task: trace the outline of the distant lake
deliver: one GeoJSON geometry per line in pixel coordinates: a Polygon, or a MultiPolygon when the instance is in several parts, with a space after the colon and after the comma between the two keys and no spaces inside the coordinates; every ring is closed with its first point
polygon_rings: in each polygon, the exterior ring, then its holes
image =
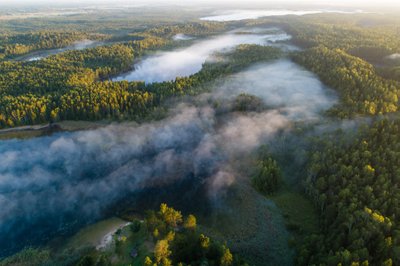
{"type": "Polygon", "coordinates": [[[248,10],[242,9],[244,10],[233,10],[227,11],[217,12],[213,15],[205,17],[200,18],[201,20],[210,21],[217,21],[221,22],[226,21],[236,21],[250,19],[256,19],[264,17],[277,16],[283,16],[290,15],[301,16],[313,14],[326,13],[335,13],[346,14],[361,13],[364,11],[358,10],[348,10],[350,11],[342,10],[331,10],[327,9],[315,10],[296,10],[282,9],[260,10],[248,10]]]}

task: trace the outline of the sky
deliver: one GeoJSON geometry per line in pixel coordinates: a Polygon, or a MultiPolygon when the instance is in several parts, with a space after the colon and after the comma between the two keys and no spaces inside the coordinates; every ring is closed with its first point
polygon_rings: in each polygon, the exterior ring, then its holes
{"type": "Polygon", "coordinates": [[[246,5],[253,3],[267,5],[272,3],[277,4],[317,5],[342,6],[360,6],[358,7],[372,6],[389,7],[393,6],[400,7],[400,0],[334,0],[336,1],[328,0],[283,0],[279,1],[273,0],[249,0],[245,1],[231,0],[158,0],[56,0],[58,1],[50,0],[1,0],[0,5],[16,6],[21,5],[35,5],[39,4],[41,5],[45,4],[58,5],[69,4],[67,5],[80,4],[120,4],[140,5],[144,4],[148,5],[155,4],[166,4],[164,5],[173,4],[185,5],[196,4],[219,4],[234,5],[239,3],[242,4],[246,3],[246,5]]]}

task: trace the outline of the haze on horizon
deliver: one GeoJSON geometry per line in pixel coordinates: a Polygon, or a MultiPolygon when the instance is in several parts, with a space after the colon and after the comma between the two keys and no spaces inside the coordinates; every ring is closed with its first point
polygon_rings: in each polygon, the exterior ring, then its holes
{"type": "Polygon", "coordinates": [[[144,6],[161,5],[201,6],[206,7],[215,6],[242,7],[251,8],[257,6],[270,7],[273,5],[274,7],[297,6],[306,6],[310,7],[314,6],[319,7],[324,6],[335,7],[380,7],[385,8],[396,7],[400,7],[400,1],[394,0],[384,0],[380,1],[374,0],[353,0],[349,1],[343,0],[338,0],[333,2],[328,0],[319,0],[315,1],[311,0],[285,0],[281,1],[273,0],[250,0],[245,2],[237,0],[195,0],[191,1],[181,0],[62,0],[58,1],[46,0],[1,0],[0,6],[14,7],[29,6],[45,6],[49,7],[64,6],[69,7],[87,5],[107,5],[109,4],[116,5],[144,6]]]}

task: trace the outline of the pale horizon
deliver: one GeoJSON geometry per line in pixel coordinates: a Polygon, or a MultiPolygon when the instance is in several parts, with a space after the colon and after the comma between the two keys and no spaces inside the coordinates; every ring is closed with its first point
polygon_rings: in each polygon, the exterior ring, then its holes
{"type": "Polygon", "coordinates": [[[109,0],[69,0],[71,1],[63,0],[55,2],[50,0],[2,0],[0,6],[7,6],[11,7],[16,6],[42,6],[46,5],[49,7],[59,6],[90,5],[106,5],[110,4],[115,5],[144,5],[148,6],[155,5],[170,5],[193,6],[201,5],[205,7],[222,5],[227,6],[240,6],[245,7],[250,4],[252,5],[256,4],[259,6],[263,6],[267,7],[271,5],[284,6],[315,6],[348,7],[372,7],[377,6],[386,8],[395,7],[400,7],[400,2],[395,0],[373,1],[365,1],[359,0],[351,1],[339,0],[334,2],[326,0],[320,0],[316,1],[308,0],[302,0],[298,1],[290,0],[279,1],[269,0],[264,1],[262,0],[251,0],[244,3],[242,1],[220,0],[211,1],[209,0],[197,0],[189,2],[185,0],[138,0],[115,0],[117,1],[109,0]]]}

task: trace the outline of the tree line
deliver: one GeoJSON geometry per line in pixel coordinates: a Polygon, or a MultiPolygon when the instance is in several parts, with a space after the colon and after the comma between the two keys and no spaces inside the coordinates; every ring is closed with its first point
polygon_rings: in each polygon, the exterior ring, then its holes
{"type": "Polygon", "coordinates": [[[205,36],[219,33],[227,29],[225,23],[202,22],[200,23],[191,23],[155,26],[138,31],[117,33],[112,35],[108,34],[100,33],[96,31],[82,31],[40,30],[31,32],[15,33],[4,33],[0,35],[0,60],[7,60],[36,51],[42,50],[62,48],[66,47],[75,43],[86,39],[91,40],[115,42],[130,42],[131,45],[136,46],[136,51],[143,51],[151,45],[154,47],[154,42],[158,42],[159,44],[163,44],[174,35],[180,33],[196,36],[205,36]],[[139,42],[145,40],[144,42],[139,42]]]}
{"type": "Polygon", "coordinates": [[[352,16],[336,14],[325,14],[322,16],[317,15],[305,18],[299,17],[293,17],[285,20],[277,19],[289,34],[293,35],[293,42],[298,45],[304,48],[310,48],[322,45],[331,49],[340,49],[370,62],[379,61],[385,56],[399,51],[400,43],[400,39],[398,35],[398,29],[396,26],[399,22],[397,17],[390,16],[384,17],[371,14],[365,15],[360,14],[352,16]],[[371,23],[368,27],[364,26],[367,20],[371,23]]]}
{"type": "Polygon", "coordinates": [[[76,42],[86,39],[95,40],[103,40],[109,37],[103,34],[91,34],[80,32],[68,32],[46,31],[39,31],[37,32],[13,34],[3,34],[0,39],[0,59],[7,59],[12,58],[16,56],[26,54],[33,51],[50,49],[61,48],[71,45],[76,42]]]}

